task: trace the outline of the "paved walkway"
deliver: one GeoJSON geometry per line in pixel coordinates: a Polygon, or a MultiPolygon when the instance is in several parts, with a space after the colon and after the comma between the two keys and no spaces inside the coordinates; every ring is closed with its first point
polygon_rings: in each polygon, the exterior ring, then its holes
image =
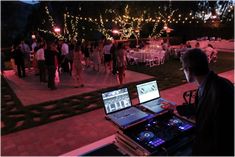
{"type": "MultiPolygon", "coordinates": [[[[60,155],[96,141],[114,134],[117,130],[115,126],[114,126],[104,118],[104,113],[103,109],[98,109],[87,113],[62,120],[40,126],[28,129],[2,136],[1,141],[2,142],[1,149],[1,155],[6,156],[41,156],[39,155],[55,156],[60,155]]],[[[194,84],[184,84],[176,87],[161,91],[161,96],[166,99],[176,102],[177,104],[181,104],[183,101],[182,95],[184,91],[197,88],[194,84]]],[[[234,84],[234,70],[220,74],[220,75],[231,80],[234,84]]],[[[137,98],[132,102],[138,103],[137,98]]]]}

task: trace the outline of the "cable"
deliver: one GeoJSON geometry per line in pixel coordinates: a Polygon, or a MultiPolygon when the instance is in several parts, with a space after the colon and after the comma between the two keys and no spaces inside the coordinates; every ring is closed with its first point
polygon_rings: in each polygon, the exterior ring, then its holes
{"type": "Polygon", "coordinates": [[[162,150],[164,150],[166,154],[166,156],[168,156],[168,152],[166,148],[162,147],[161,146],[162,150]]]}

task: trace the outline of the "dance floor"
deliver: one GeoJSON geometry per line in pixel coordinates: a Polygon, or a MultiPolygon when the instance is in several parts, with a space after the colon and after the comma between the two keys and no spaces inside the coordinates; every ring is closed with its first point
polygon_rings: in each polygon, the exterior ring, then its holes
{"type": "MultiPolygon", "coordinates": [[[[26,71],[27,77],[22,79],[17,77],[12,70],[5,72],[5,76],[10,86],[14,91],[16,95],[24,106],[28,106],[34,104],[38,104],[44,102],[61,99],[75,95],[78,95],[110,87],[114,87],[119,85],[117,80],[115,76],[109,73],[105,73],[103,69],[99,72],[96,72],[91,69],[87,69],[83,71],[85,87],[81,88],[74,88],[74,81],[72,77],[67,73],[61,74],[60,82],[57,89],[52,91],[47,88],[47,83],[40,83],[39,76],[35,76],[31,70],[30,72],[26,71]]],[[[127,70],[125,79],[124,84],[135,82],[137,82],[148,79],[153,78],[153,77],[148,75],[135,72],[127,70]]]]}

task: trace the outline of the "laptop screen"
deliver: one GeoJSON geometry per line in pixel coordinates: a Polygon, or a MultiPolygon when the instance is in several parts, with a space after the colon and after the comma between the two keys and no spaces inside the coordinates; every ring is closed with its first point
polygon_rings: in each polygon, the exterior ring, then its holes
{"type": "Polygon", "coordinates": [[[139,99],[140,104],[141,103],[154,99],[159,98],[160,96],[156,80],[155,81],[151,81],[146,83],[139,84],[136,86],[137,88],[138,95],[139,99]]]}
{"type": "Polygon", "coordinates": [[[119,89],[103,93],[102,94],[102,98],[104,103],[105,109],[106,114],[107,114],[123,109],[131,106],[131,101],[129,96],[128,89],[126,88],[121,88],[123,89],[119,89]]]}

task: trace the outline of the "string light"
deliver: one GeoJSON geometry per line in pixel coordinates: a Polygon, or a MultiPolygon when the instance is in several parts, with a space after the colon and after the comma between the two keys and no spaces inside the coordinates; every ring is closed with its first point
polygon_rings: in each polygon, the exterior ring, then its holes
{"type": "MultiPolygon", "coordinates": [[[[173,17],[173,16],[178,9],[176,9],[172,11],[171,12],[171,7],[170,10],[170,15],[165,15],[165,16],[159,11],[158,10],[159,17],[157,17],[158,21],[156,22],[160,23],[160,19],[162,19],[161,22],[163,22],[166,26],[167,24],[168,23],[174,23],[172,22],[176,20],[171,18],[173,17]]],[[[154,38],[159,37],[162,35],[165,30],[164,29],[160,30],[160,32],[156,34],[156,27],[159,26],[155,23],[151,34],[150,36],[154,38]]]]}
{"type": "MultiPolygon", "coordinates": [[[[50,34],[59,39],[63,39],[61,40],[65,39],[65,37],[59,33],[55,33],[54,31],[50,31],[38,28],[38,31],[48,34],[50,34]]],[[[56,29],[55,25],[56,26],[54,21],[51,15],[50,14],[49,10],[47,6],[45,6],[45,11],[49,18],[48,18],[52,28],[50,29],[54,30],[55,27],[56,29]]]]}
{"type": "Polygon", "coordinates": [[[67,16],[68,15],[64,14],[64,33],[66,36],[69,32],[67,26],[67,16]]]}
{"type": "MultiPolygon", "coordinates": [[[[175,24],[182,23],[190,23],[190,24],[194,21],[197,23],[202,22],[206,23],[206,18],[208,18],[207,12],[203,10],[200,17],[197,13],[194,14],[191,9],[190,13],[182,15],[180,14],[174,15],[178,9],[171,11],[171,7],[168,15],[166,9],[168,8],[164,7],[164,11],[162,14],[159,10],[155,12],[156,17],[150,17],[148,14],[148,18],[144,18],[144,13],[148,13],[145,9],[140,17],[133,17],[129,16],[130,10],[128,4],[125,8],[124,15],[118,15],[115,10],[111,9],[106,9],[104,13],[114,14],[115,19],[103,19],[102,15],[100,15],[100,19],[89,17],[83,17],[79,16],[71,15],[70,16],[68,12],[64,14],[64,31],[63,29],[64,36],[68,36],[69,40],[73,37],[76,38],[78,37],[78,24],[80,19],[87,22],[92,22],[98,26],[97,30],[103,34],[104,34],[106,38],[111,38],[111,29],[106,29],[104,22],[109,23],[115,23],[119,29],[120,33],[120,39],[127,39],[134,35],[138,39],[140,35],[140,31],[142,27],[145,23],[153,23],[153,29],[150,36],[155,37],[164,33],[161,31],[157,33],[156,29],[160,23],[177,23],[175,24]]],[[[51,25],[51,30],[56,26],[55,22],[50,14],[48,7],[46,5],[45,9],[48,16],[48,19],[51,25]]],[[[225,10],[228,15],[234,8],[229,2],[226,6],[227,10],[225,10]]],[[[42,32],[51,34],[57,37],[62,36],[57,34],[53,34],[53,31],[44,31],[42,32]]],[[[230,17],[225,20],[225,22],[232,21],[234,15],[230,15],[230,17]]],[[[217,4],[216,13],[219,13],[222,9],[217,6],[222,6],[219,4],[217,4]]],[[[221,17],[225,17],[225,12],[224,15],[220,14],[221,17]]],[[[85,27],[82,27],[82,30],[85,30],[85,27]]],[[[93,29],[89,29],[87,30],[93,31],[93,29]]],[[[220,22],[223,22],[221,18],[220,22]]],[[[81,7],[79,9],[81,12],[81,7]]]]}
{"type": "Polygon", "coordinates": [[[45,30],[38,28],[38,31],[41,32],[45,33],[46,34],[50,34],[59,39],[63,39],[61,40],[65,39],[63,35],[59,34],[56,33],[51,31],[45,30]]]}
{"type": "Polygon", "coordinates": [[[78,17],[76,17],[75,25],[76,27],[75,31],[75,35],[74,38],[77,39],[78,35],[78,26],[77,28],[78,24],[78,17]]]}
{"type": "MultiPolygon", "coordinates": [[[[164,23],[165,22],[170,22],[170,21],[172,22],[176,20],[171,21],[173,20],[171,20],[172,16],[173,15],[168,15],[167,18],[162,15],[162,13],[159,13],[159,16],[155,18],[150,17],[146,18],[148,19],[141,18],[142,21],[144,22],[144,21],[148,23],[151,22],[155,23],[157,21],[154,19],[158,19],[159,21],[157,22],[161,22],[160,21],[164,23]]],[[[81,17],[77,17],[81,20],[85,20],[85,21],[89,20],[91,22],[95,22],[99,21],[97,19],[93,19],[89,17],[90,18],[84,17],[86,18],[81,17]]],[[[139,21],[139,18],[132,17],[124,15],[124,16],[121,17],[126,18],[125,21],[126,22],[129,20],[127,19],[132,19],[134,21],[139,21]]],[[[189,17],[185,17],[184,21],[185,20],[186,22],[189,18],[191,19],[195,19],[195,17],[191,15],[193,14],[191,10],[189,14],[189,17]]],[[[120,20],[113,20],[113,19],[110,21],[107,19],[105,19],[105,22],[110,22],[112,21],[113,22],[117,24],[117,23],[122,21],[123,20],[119,17],[120,20]]],[[[105,13],[115,13],[115,10],[109,9],[105,11],[107,12],[105,13]]],[[[182,20],[181,17],[183,16],[180,14],[177,16],[179,17],[178,22],[182,20]]],[[[230,6],[229,9],[233,9],[233,6],[230,6]]],[[[128,7],[127,8],[126,6],[125,11],[128,11],[128,7]]],[[[201,12],[205,14],[205,12],[203,11],[201,12]]],[[[172,14],[174,12],[173,10],[172,14]]]]}
{"type": "Polygon", "coordinates": [[[78,34],[78,26],[77,28],[79,17],[73,16],[74,15],[69,15],[69,12],[67,12],[66,17],[69,17],[70,18],[70,22],[71,30],[70,32],[67,26],[67,21],[68,20],[64,21],[64,27],[66,27],[67,33],[64,35],[68,36],[68,39],[71,40],[72,38],[76,40],[77,40],[78,34]]]}
{"type": "MultiPolygon", "coordinates": [[[[150,37],[154,37],[154,33],[156,32],[156,27],[157,29],[158,24],[160,21],[161,20],[156,20],[158,21],[154,23],[154,26],[151,34],[150,37]]],[[[156,36],[157,36],[157,35],[156,34],[156,36]]]]}
{"type": "Polygon", "coordinates": [[[100,25],[96,24],[98,25],[98,31],[102,33],[107,39],[111,39],[111,35],[110,37],[109,32],[111,30],[105,29],[103,21],[102,15],[100,15],[100,25]]]}
{"type": "MultiPolygon", "coordinates": [[[[72,29],[72,33],[73,34],[69,33],[69,40],[73,39],[72,38],[72,35],[75,35],[75,27],[74,20],[72,18],[70,21],[72,29]]],[[[72,15],[71,17],[73,18],[72,15]]]]}
{"type": "MultiPolygon", "coordinates": [[[[142,24],[143,21],[149,22],[153,20],[152,18],[144,19],[142,14],[140,18],[129,17],[129,8],[128,4],[125,8],[124,13],[122,16],[118,15],[114,11],[112,12],[116,14],[116,16],[112,21],[113,22],[116,24],[118,24],[120,35],[120,39],[129,39],[131,35],[133,35],[138,39],[140,34],[140,30],[142,26],[143,22],[142,24]]],[[[103,28],[102,24],[101,25],[103,28]]]]}
{"type": "Polygon", "coordinates": [[[52,28],[56,27],[55,26],[54,20],[53,19],[49,12],[48,7],[46,5],[45,8],[47,14],[49,18],[49,20],[51,24],[52,28]]]}

